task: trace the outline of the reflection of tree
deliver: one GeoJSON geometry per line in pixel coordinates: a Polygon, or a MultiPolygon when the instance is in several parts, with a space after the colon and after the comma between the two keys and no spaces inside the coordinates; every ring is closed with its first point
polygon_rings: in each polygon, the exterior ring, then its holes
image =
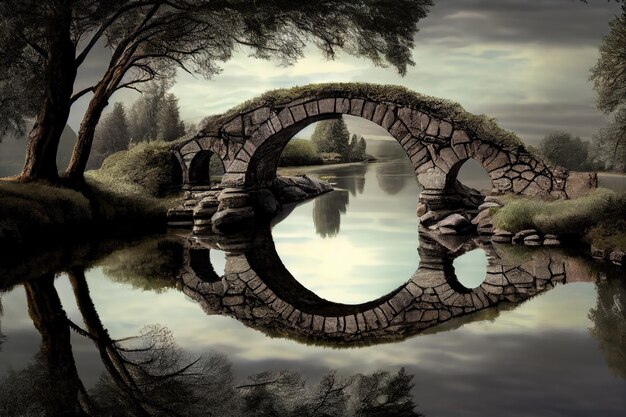
{"type": "Polygon", "coordinates": [[[595,326],[589,330],[599,343],[600,348],[603,352],[608,366],[616,375],[622,378],[626,378],[626,283],[621,279],[612,279],[605,282],[600,282],[597,284],[598,296],[596,307],[590,310],[589,317],[593,322],[595,326]]]}
{"type": "Polygon", "coordinates": [[[77,372],[70,342],[70,331],[65,313],[53,284],[55,274],[45,274],[38,279],[24,284],[30,317],[41,336],[41,345],[34,364],[19,372],[10,373],[0,386],[0,398],[2,415],[20,416],[24,415],[65,416],[89,415],[93,413],[92,405],[77,372]]]}
{"type": "Polygon", "coordinates": [[[408,159],[405,160],[395,161],[392,163],[382,163],[377,166],[376,175],[379,186],[387,195],[394,195],[400,192],[404,188],[407,177],[407,169],[410,169],[410,165],[408,165],[408,159]]]}
{"type": "Polygon", "coordinates": [[[103,260],[101,264],[106,275],[115,282],[128,283],[134,288],[159,292],[175,286],[175,276],[183,261],[183,249],[180,243],[164,238],[145,240],[138,244],[115,252],[103,260]]]}
{"type": "Polygon", "coordinates": [[[313,217],[316,233],[323,237],[333,237],[337,235],[340,229],[340,218],[342,213],[345,214],[349,203],[349,195],[347,191],[343,190],[335,190],[315,198],[313,210],[313,217]]]}
{"type": "Polygon", "coordinates": [[[355,164],[341,168],[341,176],[334,177],[330,180],[336,183],[338,188],[347,189],[354,197],[357,193],[362,194],[364,190],[365,180],[365,175],[367,168],[367,164],[355,164]]]}
{"type": "Polygon", "coordinates": [[[85,328],[71,322],[65,314],[54,285],[54,274],[49,274],[25,285],[30,315],[42,338],[40,353],[33,364],[18,372],[11,372],[0,381],[0,415],[15,416],[220,416],[228,417],[249,416],[351,417],[382,416],[420,416],[414,411],[415,405],[410,395],[412,377],[401,370],[396,375],[385,372],[341,378],[332,372],[324,376],[318,384],[308,388],[304,378],[298,373],[283,371],[262,373],[249,377],[245,383],[235,387],[231,364],[224,356],[214,355],[192,359],[176,345],[172,333],[162,326],[146,326],[138,336],[113,340],[101,321],[91,298],[83,270],[75,270],[68,274],[85,328]],[[70,341],[70,329],[94,342],[105,369],[95,387],[87,392],[78,375],[70,341]]]}
{"type": "Polygon", "coordinates": [[[359,375],[342,378],[337,376],[335,372],[324,375],[318,384],[310,389],[306,389],[306,382],[299,373],[291,372],[265,372],[249,377],[247,383],[238,387],[242,398],[242,415],[251,416],[300,416],[305,417],[328,416],[381,417],[387,416],[414,417],[423,415],[414,410],[416,406],[410,394],[412,375],[407,374],[402,368],[397,374],[381,371],[368,375],[359,375]]]}
{"type": "MultiPolygon", "coordinates": [[[[2,345],[3,343],[6,339],[6,335],[2,333],[1,326],[1,320],[0,322],[0,352],[2,349],[2,345]]],[[[0,296],[0,318],[3,314],[4,312],[3,308],[2,299],[0,296]]]]}

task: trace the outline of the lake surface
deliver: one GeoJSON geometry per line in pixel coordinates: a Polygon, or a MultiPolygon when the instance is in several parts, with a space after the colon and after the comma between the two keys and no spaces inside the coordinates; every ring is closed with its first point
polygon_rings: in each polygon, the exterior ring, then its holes
{"type": "Polygon", "coordinates": [[[285,211],[270,225],[263,225],[236,237],[192,239],[179,231],[134,242],[117,242],[100,251],[105,254],[86,257],[86,248],[60,249],[53,263],[35,259],[30,264],[1,269],[8,282],[15,282],[1,293],[0,415],[62,415],[87,404],[97,413],[116,415],[319,415],[417,415],[411,409],[428,416],[624,416],[626,412],[626,283],[619,268],[597,264],[566,252],[494,246],[477,238],[443,240],[417,233],[416,207],[419,187],[407,161],[325,167],[307,172],[336,184],[336,190],[285,211]],[[176,372],[199,357],[203,358],[186,372],[176,372]]]}

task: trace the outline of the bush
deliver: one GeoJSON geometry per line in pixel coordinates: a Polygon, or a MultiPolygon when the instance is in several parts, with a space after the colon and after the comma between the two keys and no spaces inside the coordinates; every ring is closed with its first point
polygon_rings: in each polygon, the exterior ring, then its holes
{"type": "MultiPolygon", "coordinates": [[[[593,227],[604,224],[609,225],[617,224],[619,220],[626,218],[626,194],[622,193],[619,194],[609,190],[600,188],[589,195],[578,199],[549,201],[516,197],[509,197],[505,199],[506,203],[504,207],[496,211],[493,221],[495,227],[515,232],[525,229],[533,228],[545,234],[556,234],[562,236],[573,236],[582,237],[593,227]]],[[[624,233],[619,228],[611,227],[617,233],[624,233]]]]}
{"type": "Polygon", "coordinates": [[[180,167],[171,151],[172,144],[160,141],[154,142],[142,142],[127,150],[114,153],[104,160],[102,167],[98,170],[86,172],[86,176],[91,179],[104,184],[113,191],[120,191],[124,194],[157,197],[162,197],[174,193],[180,192],[180,187],[182,183],[182,176],[180,167]]]}
{"type": "Polygon", "coordinates": [[[323,163],[321,156],[317,152],[315,147],[311,141],[303,139],[292,139],[286,146],[281,155],[279,162],[279,166],[294,166],[317,165],[323,163]]]}

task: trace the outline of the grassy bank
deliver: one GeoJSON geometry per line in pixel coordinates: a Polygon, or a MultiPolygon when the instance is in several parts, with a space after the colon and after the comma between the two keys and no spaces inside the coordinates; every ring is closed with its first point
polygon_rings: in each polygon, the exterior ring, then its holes
{"type": "Polygon", "coordinates": [[[626,194],[600,188],[589,195],[578,199],[547,201],[539,199],[531,199],[514,196],[508,196],[501,198],[505,204],[503,208],[495,210],[493,221],[495,227],[514,232],[526,229],[535,229],[545,234],[553,234],[572,239],[580,239],[600,248],[605,248],[626,250],[626,194]]]}
{"type": "Polygon", "coordinates": [[[179,173],[169,151],[169,144],[152,143],[138,145],[130,150],[117,153],[106,159],[101,170],[86,172],[86,185],[77,190],[38,183],[20,183],[9,181],[0,181],[0,246],[6,248],[55,242],[93,234],[122,234],[164,228],[167,208],[175,205],[180,193],[179,173]]]}

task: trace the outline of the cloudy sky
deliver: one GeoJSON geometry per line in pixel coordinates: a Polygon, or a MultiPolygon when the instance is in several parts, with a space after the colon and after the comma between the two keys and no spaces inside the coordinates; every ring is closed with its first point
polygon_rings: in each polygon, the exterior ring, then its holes
{"type": "MultiPolygon", "coordinates": [[[[420,22],[413,57],[416,63],[403,78],[391,68],[377,68],[367,60],[340,54],[335,61],[328,62],[313,47],[306,51],[306,57],[292,67],[280,67],[277,63],[249,58],[245,50],[223,65],[223,72],[210,81],[180,73],[172,90],[179,98],[182,117],[187,123],[196,123],[208,115],[222,112],[269,89],[323,82],[367,82],[402,85],[419,92],[458,101],[468,110],[497,118],[503,127],[515,131],[527,142],[534,143],[550,131],[563,129],[588,140],[605,122],[605,116],[595,108],[595,94],[588,80],[590,69],[597,60],[599,43],[608,30],[608,22],[620,9],[615,3],[604,0],[589,0],[588,4],[575,0],[538,0],[530,2],[519,0],[436,0],[429,16],[420,22]]],[[[82,72],[77,89],[98,72],[102,61],[95,60],[82,72]]],[[[70,126],[77,129],[87,101],[82,99],[71,114],[70,126]]],[[[119,93],[112,101],[133,101],[135,93],[119,93]]],[[[372,135],[377,134],[362,124],[351,121],[352,126],[372,135]]]]}

